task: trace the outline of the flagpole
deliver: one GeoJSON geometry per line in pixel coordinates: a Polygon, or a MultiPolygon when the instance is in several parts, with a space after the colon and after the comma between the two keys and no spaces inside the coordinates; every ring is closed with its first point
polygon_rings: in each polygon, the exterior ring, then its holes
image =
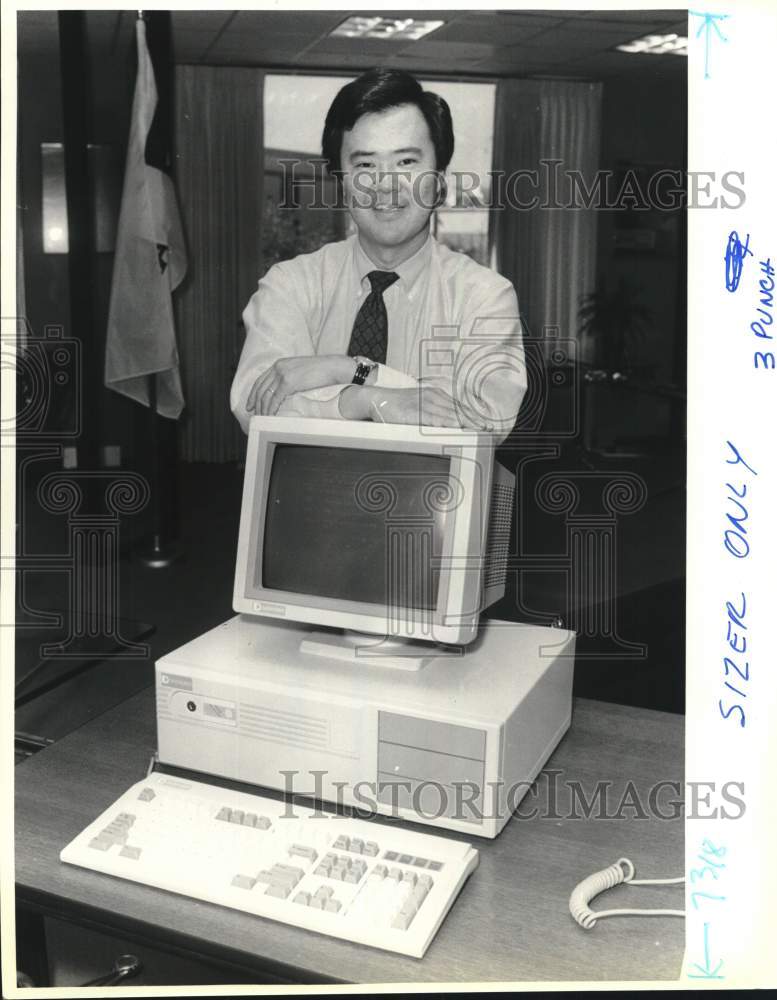
{"type": "MultiPolygon", "coordinates": [[[[167,568],[182,554],[179,548],[173,541],[165,541],[165,514],[162,498],[162,490],[163,476],[161,470],[162,451],[161,446],[157,394],[157,373],[147,375],[150,428],[150,451],[151,455],[150,486],[152,501],[152,531],[150,544],[136,553],[138,560],[149,568],[167,568]]],[[[137,10],[137,20],[145,21],[143,10],[137,10]]]]}
{"type": "Polygon", "coordinates": [[[152,532],[150,544],[136,553],[138,560],[150,568],[165,568],[171,565],[181,554],[179,547],[173,542],[165,540],[164,510],[162,500],[161,450],[159,428],[159,417],[157,407],[157,374],[148,375],[151,463],[150,490],[152,501],[152,532]]]}

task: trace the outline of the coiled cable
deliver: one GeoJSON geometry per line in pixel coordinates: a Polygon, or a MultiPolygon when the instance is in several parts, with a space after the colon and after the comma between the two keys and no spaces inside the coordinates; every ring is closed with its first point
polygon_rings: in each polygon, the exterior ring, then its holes
{"type": "Polygon", "coordinates": [[[617,909],[598,911],[591,910],[588,904],[596,896],[620,883],[632,885],[664,885],[685,883],[684,877],[663,879],[634,879],[635,869],[633,863],[627,858],[620,858],[616,863],[588,877],[578,884],[570,896],[569,907],[571,915],[584,929],[592,929],[598,919],[614,916],[685,916],[684,910],[653,909],[617,909]]]}

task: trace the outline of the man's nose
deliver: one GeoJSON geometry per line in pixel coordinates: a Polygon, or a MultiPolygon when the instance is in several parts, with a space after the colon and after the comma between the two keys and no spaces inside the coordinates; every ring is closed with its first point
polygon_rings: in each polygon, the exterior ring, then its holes
{"type": "Polygon", "coordinates": [[[394,175],[392,171],[382,170],[377,172],[375,179],[375,186],[378,191],[383,192],[389,192],[393,189],[394,183],[394,175]]]}

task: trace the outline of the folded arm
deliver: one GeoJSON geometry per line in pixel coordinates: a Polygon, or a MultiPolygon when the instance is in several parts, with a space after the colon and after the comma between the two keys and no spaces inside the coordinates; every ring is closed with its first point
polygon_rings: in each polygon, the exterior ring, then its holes
{"type": "Polygon", "coordinates": [[[527,385],[525,362],[517,300],[512,286],[504,280],[498,287],[491,286],[470,299],[459,324],[443,336],[435,335],[419,343],[419,377],[404,376],[402,387],[390,388],[364,386],[347,388],[340,398],[341,415],[354,419],[370,419],[393,423],[460,427],[490,431],[500,441],[505,439],[514,425],[527,385]]]}

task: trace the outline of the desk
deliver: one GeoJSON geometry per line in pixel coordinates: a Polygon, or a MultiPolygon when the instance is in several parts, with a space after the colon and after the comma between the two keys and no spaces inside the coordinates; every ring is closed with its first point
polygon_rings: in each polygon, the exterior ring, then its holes
{"type": "MultiPolygon", "coordinates": [[[[585,700],[576,701],[572,726],[538,781],[536,795],[523,801],[518,811],[540,810],[534,818],[513,817],[496,840],[471,839],[480,852],[480,864],[463,889],[422,961],[351,944],[66,865],[58,861],[59,850],[135,781],[142,779],[156,742],[153,688],[148,688],[16,767],[16,872],[18,905],[163,948],[233,965],[236,969],[285,982],[352,982],[356,983],[672,979],[679,976],[684,940],[684,922],[676,918],[611,918],[587,932],[574,923],[568,911],[568,898],[577,882],[626,855],[637,865],[637,878],[681,875],[683,870],[683,819],[635,818],[633,805],[621,808],[623,818],[568,818],[572,799],[567,782],[579,781],[589,802],[598,782],[611,782],[606,801],[609,814],[617,813],[628,781],[634,785],[647,812],[649,790],[659,781],[683,782],[683,717],[585,700]],[[555,778],[557,793],[549,796],[548,774],[555,778]]],[[[682,887],[628,888],[620,885],[610,892],[605,907],[683,908],[682,887]]],[[[660,796],[662,811],[669,814],[672,790],[660,796]]],[[[420,831],[447,834],[418,825],[420,831]]]]}

